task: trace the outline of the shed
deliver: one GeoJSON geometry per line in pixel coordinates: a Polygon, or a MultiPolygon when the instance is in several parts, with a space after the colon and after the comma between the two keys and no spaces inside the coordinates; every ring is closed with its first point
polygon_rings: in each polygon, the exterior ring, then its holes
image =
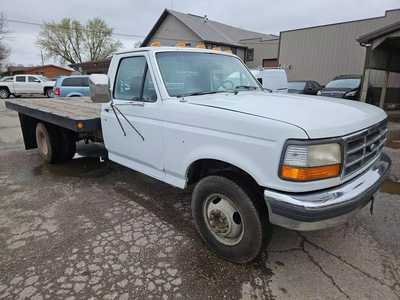
{"type": "MultiPolygon", "coordinates": [[[[369,81],[371,70],[380,70],[385,72],[384,81],[383,86],[380,93],[379,106],[384,108],[388,93],[388,85],[390,76],[397,73],[397,77],[400,81],[400,21],[399,21],[380,28],[369,33],[360,36],[357,40],[361,46],[366,47],[366,59],[364,69],[364,76],[362,88],[361,99],[362,101],[366,101],[369,85],[369,81]]],[[[396,97],[397,103],[400,102],[400,93],[398,90],[396,95],[391,95],[396,97]]]]}

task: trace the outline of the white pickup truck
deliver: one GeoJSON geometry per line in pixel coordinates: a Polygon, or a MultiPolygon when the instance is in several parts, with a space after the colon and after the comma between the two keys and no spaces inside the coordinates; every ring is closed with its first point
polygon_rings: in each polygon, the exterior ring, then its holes
{"type": "Polygon", "coordinates": [[[35,94],[38,95],[44,95],[48,97],[53,97],[53,89],[55,82],[49,81],[46,77],[39,75],[22,75],[17,75],[10,77],[5,78],[4,80],[0,81],[0,99],[8,99],[10,95],[19,96],[35,94]]]}
{"type": "Polygon", "coordinates": [[[6,106],[19,112],[26,149],[38,148],[40,154],[50,163],[69,160],[75,155],[75,142],[82,139],[104,142],[110,160],[158,179],[182,189],[194,186],[191,206],[194,220],[199,233],[208,246],[220,256],[237,263],[249,262],[259,255],[266,243],[273,224],[296,230],[316,230],[344,223],[368,203],[372,209],[373,198],[392,163],[383,152],[387,131],[387,115],[380,108],[359,102],[329,98],[296,96],[265,91],[239,58],[235,55],[203,49],[161,48],[138,48],[133,51],[117,53],[113,56],[108,75],[91,76],[91,100],[63,101],[52,101],[44,99],[8,100],[6,106]]]}

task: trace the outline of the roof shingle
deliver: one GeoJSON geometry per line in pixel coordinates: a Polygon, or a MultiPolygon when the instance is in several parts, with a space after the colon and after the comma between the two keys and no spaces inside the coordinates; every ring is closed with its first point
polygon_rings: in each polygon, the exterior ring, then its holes
{"type": "Polygon", "coordinates": [[[203,40],[205,41],[229,45],[241,46],[241,40],[257,39],[268,40],[274,40],[279,38],[278,36],[255,32],[235,27],[211,20],[207,18],[191,14],[187,14],[172,10],[166,9],[163,13],[153,29],[146,38],[142,44],[146,44],[150,38],[167,14],[171,14],[179,20],[189,28],[203,40]]]}

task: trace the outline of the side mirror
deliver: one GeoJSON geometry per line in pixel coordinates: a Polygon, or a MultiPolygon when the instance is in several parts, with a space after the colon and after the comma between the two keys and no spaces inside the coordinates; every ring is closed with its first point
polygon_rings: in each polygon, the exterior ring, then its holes
{"type": "Polygon", "coordinates": [[[93,102],[100,103],[105,103],[110,101],[111,99],[108,76],[104,74],[93,74],[89,76],[90,97],[93,102]]]}

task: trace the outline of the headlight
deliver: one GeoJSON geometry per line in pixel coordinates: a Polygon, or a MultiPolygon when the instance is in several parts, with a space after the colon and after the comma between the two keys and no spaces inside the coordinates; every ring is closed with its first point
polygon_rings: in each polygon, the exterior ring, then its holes
{"type": "Polygon", "coordinates": [[[332,143],[328,144],[300,145],[289,144],[286,149],[280,171],[280,175],[283,179],[295,181],[308,181],[324,179],[339,176],[341,168],[341,146],[337,143],[332,143]]]}
{"type": "Polygon", "coordinates": [[[317,93],[318,96],[321,96],[322,94],[321,90],[320,89],[317,93]]]}

